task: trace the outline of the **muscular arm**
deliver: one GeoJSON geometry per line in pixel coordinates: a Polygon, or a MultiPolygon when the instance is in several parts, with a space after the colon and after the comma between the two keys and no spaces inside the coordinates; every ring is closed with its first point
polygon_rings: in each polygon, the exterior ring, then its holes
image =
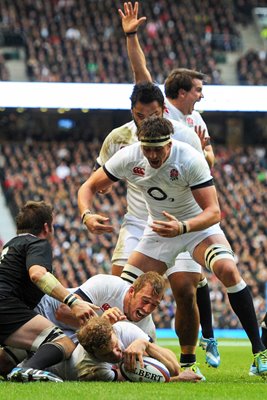
{"type": "Polygon", "coordinates": [[[126,369],[130,370],[134,369],[136,364],[136,360],[140,360],[139,361],[142,366],[143,360],[142,356],[147,355],[153,357],[160,361],[166,366],[170,373],[170,374],[174,376],[179,374],[180,368],[176,358],[175,354],[169,350],[161,347],[144,339],[137,339],[124,351],[124,360],[126,369]]]}
{"type": "MultiPolygon", "coordinates": [[[[65,301],[64,300],[70,293],[52,274],[47,271],[47,269],[39,265],[32,265],[29,269],[29,275],[32,282],[41,290],[45,293],[61,302],[65,301]]],[[[69,307],[71,311],[80,324],[84,323],[88,319],[92,316],[96,315],[94,309],[99,309],[99,307],[96,307],[80,299],[76,300],[70,304],[69,307]]]]}
{"type": "MultiPolygon", "coordinates": [[[[191,190],[196,201],[199,205],[203,211],[199,214],[193,218],[189,218],[186,222],[188,232],[199,231],[205,229],[219,222],[221,217],[220,209],[218,201],[217,196],[216,190],[214,186],[210,186],[191,190]]],[[[163,221],[155,220],[151,225],[153,231],[157,232],[160,236],[167,237],[174,237],[182,233],[180,230],[180,222],[172,215],[164,211],[163,214],[169,221],[163,221]]]]}
{"type": "Polygon", "coordinates": [[[197,189],[193,189],[192,193],[196,201],[199,205],[203,211],[197,216],[189,220],[190,231],[196,231],[205,229],[219,222],[221,218],[221,214],[219,205],[216,191],[215,186],[208,186],[210,187],[205,187],[197,189]]]}
{"type": "MultiPolygon", "coordinates": [[[[101,167],[92,174],[87,180],[80,188],[78,192],[78,205],[81,216],[85,210],[90,210],[92,207],[94,197],[96,193],[103,190],[107,190],[114,182],[107,176],[102,167],[101,167]]],[[[85,224],[90,232],[93,233],[100,234],[106,232],[113,232],[114,228],[110,225],[106,224],[109,218],[104,217],[97,214],[90,214],[86,220],[85,224]]]]}
{"type": "Polygon", "coordinates": [[[152,82],[152,78],[150,73],[148,69],[147,69],[145,56],[138,39],[137,32],[138,28],[146,21],[146,17],[142,17],[138,19],[138,2],[135,1],[134,8],[130,2],[124,2],[124,13],[120,8],[118,11],[122,21],[122,25],[124,32],[126,36],[128,57],[130,61],[134,77],[134,82],[138,83],[146,81],[152,82]],[[128,35],[126,34],[130,32],[136,32],[136,34],[128,35]]]}
{"type": "Polygon", "coordinates": [[[211,145],[207,145],[206,147],[205,145],[204,152],[205,158],[210,168],[212,168],[214,166],[215,162],[215,156],[211,145]]]}

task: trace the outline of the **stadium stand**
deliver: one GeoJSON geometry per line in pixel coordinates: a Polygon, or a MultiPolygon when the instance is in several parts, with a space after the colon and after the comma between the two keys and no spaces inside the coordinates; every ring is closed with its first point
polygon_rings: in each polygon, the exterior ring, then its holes
{"type": "Polygon", "coordinates": [[[267,54],[265,50],[257,51],[251,49],[243,56],[238,60],[237,67],[238,80],[240,85],[267,85],[267,54]]]}
{"type": "MultiPolygon", "coordinates": [[[[92,82],[132,82],[132,76],[127,57],[125,45],[117,9],[123,6],[123,1],[100,0],[96,1],[76,0],[39,0],[15,1],[2,0],[0,6],[0,29],[20,34],[25,45],[27,58],[27,71],[29,79],[33,81],[92,82]]],[[[158,83],[162,83],[173,67],[181,66],[200,70],[209,76],[208,83],[221,84],[220,70],[217,63],[221,59],[224,52],[235,51],[241,47],[237,24],[253,18],[251,12],[254,1],[250,0],[244,5],[241,0],[236,2],[229,1],[226,6],[224,0],[204,0],[200,2],[196,0],[174,2],[170,0],[148,0],[140,5],[140,14],[147,16],[148,22],[140,31],[141,38],[147,57],[149,68],[158,83]]]]}
{"type": "MultiPolygon", "coordinates": [[[[109,273],[111,264],[110,259],[118,235],[89,235],[81,223],[77,205],[77,191],[81,183],[86,180],[92,170],[101,142],[95,139],[90,142],[51,141],[47,142],[40,141],[8,142],[2,144],[2,154],[4,161],[0,175],[6,196],[14,214],[18,208],[28,199],[45,200],[53,204],[55,209],[55,240],[53,245],[55,273],[65,286],[77,286],[89,277],[97,273],[109,273]]],[[[264,295],[264,284],[267,280],[266,264],[267,260],[267,232],[266,187],[267,154],[264,148],[238,148],[233,151],[218,145],[215,149],[218,159],[213,172],[220,198],[223,219],[222,225],[236,254],[241,272],[252,290],[259,320],[263,317],[265,308],[264,295]]],[[[214,318],[214,327],[223,328],[231,328],[240,327],[227,302],[227,297],[221,285],[215,277],[207,273],[210,284],[214,318]]],[[[107,213],[118,232],[120,223],[125,210],[125,187],[117,183],[115,188],[109,195],[99,195],[94,205],[97,212],[107,213]]],[[[158,327],[167,328],[171,327],[175,306],[171,292],[169,289],[159,310],[154,316],[158,327]]]]}

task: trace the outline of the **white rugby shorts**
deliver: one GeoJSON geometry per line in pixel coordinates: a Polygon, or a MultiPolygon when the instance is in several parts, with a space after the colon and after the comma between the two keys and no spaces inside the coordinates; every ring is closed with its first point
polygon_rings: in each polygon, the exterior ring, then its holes
{"type": "Polygon", "coordinates": [[[135,217],[131,216],[125,216],[124,220],[121,226],[116,246],[113,253],[112,259],[112,263],[123,267],[126,263],[130,255],[138,244],[144,232],[144,230],[147,224],[147,221],[141,220],[135,217]]]}
{"type": "Polygon", "coordinates": [[[201,266],[194,261],[190,262],[185,253],[187,251],[191,259],[195,247],[201,242],[208,237],[215,234],[225,235],[224,234],[218,223],[204,230],[195,232],[191,232],[172,238],[167,238],[159,236],[157,233],[153,232],[151,228],[147,226],[142,237],[139,242],[135,250],[145,255],[163,262],[167,265],[168,270],[165,274],[170,275],[170,273],[182,271],[191,272],[201,272],[201,266]],[[182,265],[186,259],[187,261],[183,267],[182,265]],[[197,264],[194,267],[193,263],[197,264]],[[177,264],[175,263],[177,258],[177,264]]]}

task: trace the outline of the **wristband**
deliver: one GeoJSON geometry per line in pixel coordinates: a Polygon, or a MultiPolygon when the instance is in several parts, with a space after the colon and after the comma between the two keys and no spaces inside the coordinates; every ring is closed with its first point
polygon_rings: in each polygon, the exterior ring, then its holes
{"type": "Polygon", "coordinates": [[[86,222],[90,217],[92,214],[88,214],[86,215],[85,215],[82,222],[84,223],[82,224],[86,224],[86,222]]]}
{"type": "Polygon", "coordinates": [[[54,275],[49,272],[47,272],[36,282],[36,286],[46,294],[47,294],[50,296],[54,289],[58,286],[60,286],[60,283],[54,275]]]}
{"type": "Polygon", "coordinates": [[[70,308],[76,301],[80,300],[77,297],[70,293],[71,294],[69,294],[63,299],[63,303],[69,306],[70,308]]]}
{"type": "Polygon", "coordinates": [[[135,35],[136,33],[137,35],[137,31],[133,31],[131,32],[127,32],[125,33],[126,37],[135,35]]]}
{"type": "Polygon", "coordinates": [[[178,232],[177,236],[180,235],[187,233],[190,231],[187,221],[177,221],[178,223],[178,232]]]}
{"type": "Polygon", "coordinates": [[[82,223],[85,223],[88,218],[85,217],[92,214],[91,213],[90,209],[86,209],[81,216],[82,223]]]}
{"type": "Polygon", "coordinates": [[[182,234],[184,234],[189,232],[189,228],[187,222],[185,221],[181,221],[182,227],[182,234]]]}

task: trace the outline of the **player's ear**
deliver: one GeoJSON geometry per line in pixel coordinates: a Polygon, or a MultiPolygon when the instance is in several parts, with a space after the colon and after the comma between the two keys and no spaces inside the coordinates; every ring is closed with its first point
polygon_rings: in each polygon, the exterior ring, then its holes
{"type": "Polygon", "coordinates": [[[49,230],[49,226],[47,222],[46,223],[45,222],[43,226],[43,230],[46,234],[47,233],[51,230],[49,230]]]}
{"type": "Polygon", "coordinates": [[[132,286],[131,285],[128,291],[130,294],[133,294],[135,291],[134,287],[132,286]]]}

